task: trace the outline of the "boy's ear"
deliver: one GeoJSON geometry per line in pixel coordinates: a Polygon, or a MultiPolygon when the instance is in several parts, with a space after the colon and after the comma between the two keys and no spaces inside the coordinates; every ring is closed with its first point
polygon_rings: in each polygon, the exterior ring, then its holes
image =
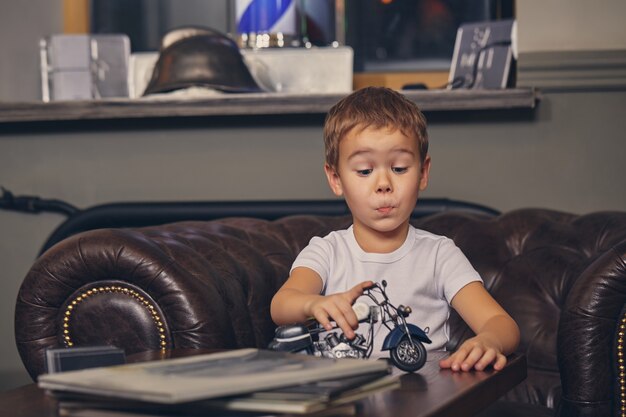
{"type": "Polygon", "coordinates": [[[329,164],[325,163],[324,165],[324,169],[329,185],[331,189],[335,195],[339,196],[343,195],[341,180],[338,174],[334,168],[332,168],[329,164]]]}
{"type": "Polygon", "coordinates": [[[429,178],[429,174],[431,163],[431,159],[429,155],[428,154],[421,165],[421,171],[420,176],[419,189],[420,191],[424,191],[427,187],[429,178]]]}

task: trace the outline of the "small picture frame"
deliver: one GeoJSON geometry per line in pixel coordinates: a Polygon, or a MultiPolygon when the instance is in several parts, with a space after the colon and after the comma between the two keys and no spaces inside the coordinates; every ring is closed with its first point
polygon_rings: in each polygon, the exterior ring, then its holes
{"type": "Polygon", "coordinates": [[[507,87],[512,66],[513,57],[511,44],[514,27],[514,20],[493,21],[463,24],[458,28],[448,83],[448,89],[464,88],[469,89],[503,89],[507,87]]]}

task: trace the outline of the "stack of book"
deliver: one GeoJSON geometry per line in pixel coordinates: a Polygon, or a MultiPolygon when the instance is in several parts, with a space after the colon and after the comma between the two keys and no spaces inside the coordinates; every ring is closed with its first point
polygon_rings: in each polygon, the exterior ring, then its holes
{"type": "Polygon", "coordinates": [[[391,375],[387,362],[350,359],[328,359],[305,355],[254,349],[241,349],[232,351],[159,361],[41,375],[38,384],[58,400],[59,415],[71,417],[96,416],[107,417],[168,415],[179,416],[262,414],[309,414],[326,415],[355,414],[355,401],[377,392],[398,388],[399,377],[391,375]]]}

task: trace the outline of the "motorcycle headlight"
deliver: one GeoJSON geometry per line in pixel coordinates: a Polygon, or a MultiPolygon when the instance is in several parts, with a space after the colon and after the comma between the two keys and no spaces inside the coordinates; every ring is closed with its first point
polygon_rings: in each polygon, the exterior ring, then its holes
{"type": "Polygon", "coordinates": [[[411,307],[409,306],[404,306],[400,305],[398,309],[399,313],[404,317],[408,317],[412,311],[411,307]]]}

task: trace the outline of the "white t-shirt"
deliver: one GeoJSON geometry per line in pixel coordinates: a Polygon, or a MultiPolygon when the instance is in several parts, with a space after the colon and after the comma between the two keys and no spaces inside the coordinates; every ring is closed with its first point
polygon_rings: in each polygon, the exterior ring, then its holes
{"type": "MultiPolygon", "coordinates": [[[[448,321],[450,309],[450,302],[459,290],[469,283],[476,281],[482,281],[479,275],[461,251],[451,239],[433,234],[410,226],[406,241],[396,250],[390,253],[368,253],[362,250],[355,239],[352,225],[348,229],[332,232],[323,238],[317,237],[312,238],[308,246],[303,249],[294,262],[292,268],[307,267],[318,273],[323,282],[322,294],[331,294],[346,291],[362,281],[371,280],[380,283],[383,279],[387,281],[386,292],[392,304],[410,306],[413,311],[407,320],[423,329],[428,328],[428,335],[433,343],[424,345],[429,350],[443,350],[449,338],[448,321]]],[[[389,331],[383,326],[376,325],[372,357],[386,356],[381,354],[382,342],[389,331]]],[[[362,324],[357,333],[367,336],[366,328],[362,324]]],[[[364,296],[357,301],[373,304],[368,297],[364,296]]]]}

